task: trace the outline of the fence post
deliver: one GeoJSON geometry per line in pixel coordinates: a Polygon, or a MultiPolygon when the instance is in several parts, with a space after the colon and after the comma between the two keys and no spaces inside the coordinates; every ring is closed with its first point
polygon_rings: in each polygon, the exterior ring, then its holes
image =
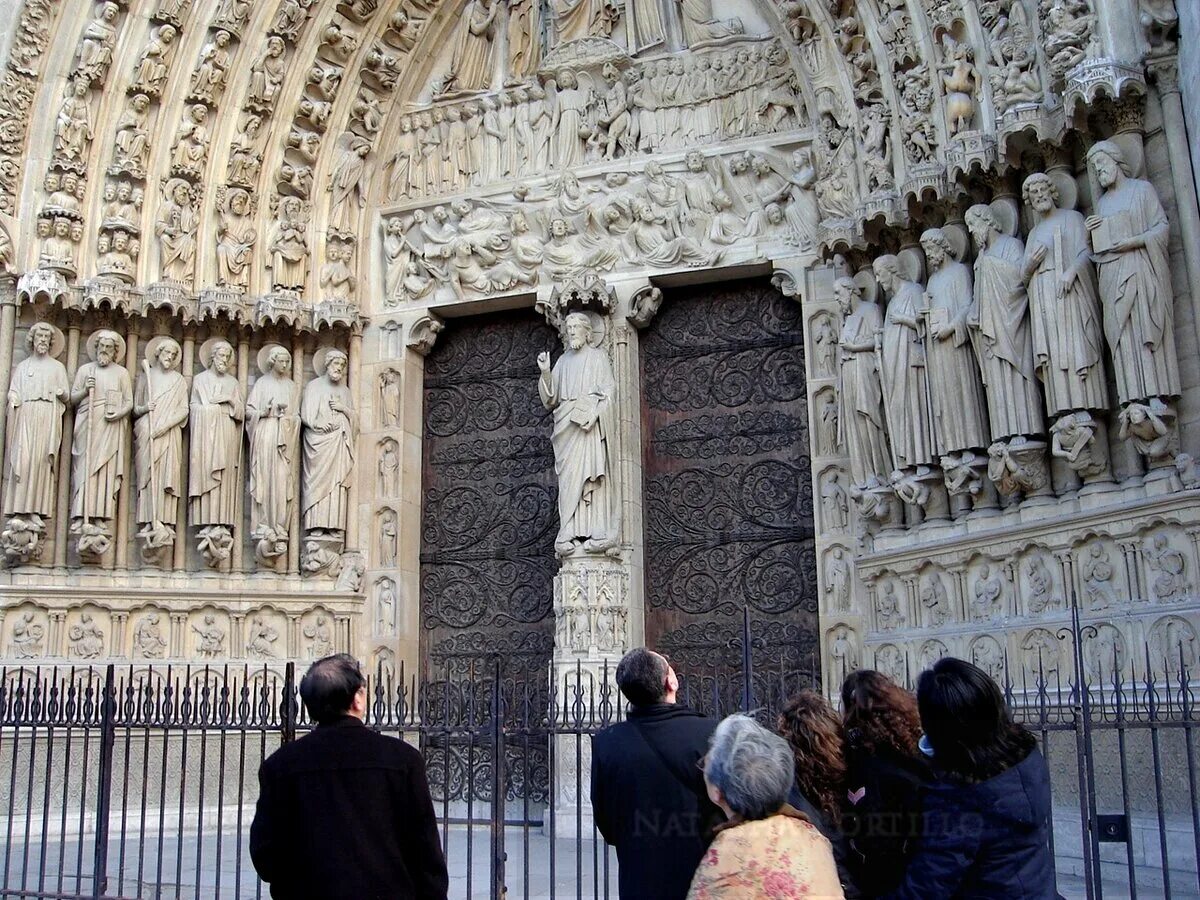
{"type": "Polygon", "coordinates": [[[506,785],[505,780],[505,754],[503,720],[504,711],[501,692],[501,656],[495,655],[494,662],[491,707],[492,778],[491,829],[492,856],[491,865],[491,884],[490,895],[493,900],[502,900],[506,897],[505,812],[506,785]]]}
{"type": "Polygon", "coordinates": [[[116,705],[114,663],[106,665],[102,699],[100,703],[101,716],[97,774],[96,828],[94,842],[93,871],[93,895],[102,898],[107,892],[107,861],[113,768],[113,756],[115,741],[115,727],[116,705]]]}
{"type": "Polygon", "coordinates": [[[288,661],[285,667],[284,684],[283,691],[284,695],[281,707],[281,735],[282,743],[289,743],[295,740],[296,734],[297,706],[295,698],[295,662],[288,661]]]}

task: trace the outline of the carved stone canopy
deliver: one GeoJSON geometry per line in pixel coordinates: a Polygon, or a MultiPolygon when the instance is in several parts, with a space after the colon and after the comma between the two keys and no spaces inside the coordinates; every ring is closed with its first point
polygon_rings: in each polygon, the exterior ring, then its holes
{"type": "Polygon", "coordinates": [[[547,300],[539,299],[534,308],[543,314],[550,325],[558,328],[570,312],[585,311],[606,315],[612,311],[616,303],[616,296],[612,287],[596,274],[588,272],[575,276],[570,276],[554,286],[547,300]]]}

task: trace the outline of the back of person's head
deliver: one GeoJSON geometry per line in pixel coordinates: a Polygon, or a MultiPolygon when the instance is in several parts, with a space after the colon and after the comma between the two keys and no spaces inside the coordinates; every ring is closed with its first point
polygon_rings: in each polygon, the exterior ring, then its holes
{"type": "Polygon", "coordinates": [[[348,713],[356,694],[366,683],[357,660],[349,654],[336,654],[318,660],[311,665],[301,680],[299,692],[310,717],[319,724],[330,722],[348,713]]]}
{"type": "Polygon", "coordinates": [[[843,721],[848,746],[872,755],[882,748],[890,748],[901,755],[916,756],[922,728],[915,696],[879,672],[872,670],[858,670],[848,675],[843,684],[841,695],[843,712],[843,721]]]}
{"type": "Polygon", "coordinates": [[[917,696],[921,723],[934,753],[934,763],[942,771],[965,782],[980,782],[1000,774],[1026,758],[1037,744],[1032,734],[1013,720],[998,686],[983,670],[968,662],[945,656],[919,677],[917,696]]]}
{"type": "Polygon", "coordinates": [[[646,706],[664,702],[668,692],[667,683],[669,665],[664,657],[644,647],[640,647],[629,651],[620,661],[616,670],[616,681],[619,688],[628,701],[635,706],[646,706]]]}
{"type": "Polygon", "coordinates": [[[802,794],[819,808],[834,825],[840,820],[841,803],[846,773],[842,725],[837,715],[823,695],[813,690],[805,689],[791,697],[782,708],[777,721],[777,728],[789,745],[793,754],[796,785],[802,794]]]}
{"type": "Polygon", "coordinates": [[[786,802],[793,780],[793,756],[787,741],[764,728],[748,715],[734,714],[719,722],[711,738],[704,773],[708,783],[719,790],[726,805],[741,818],[748,820],[762,819],[776,813],[786,802]]]}

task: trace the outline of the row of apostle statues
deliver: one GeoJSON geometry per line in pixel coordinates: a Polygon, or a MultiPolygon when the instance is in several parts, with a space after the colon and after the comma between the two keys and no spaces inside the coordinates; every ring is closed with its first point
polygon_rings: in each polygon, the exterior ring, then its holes
{"type": "Polygon", "coordinates": [[[277,569],[288,549],[298,500],[307,571],[326,570],[342,548],[347,523],[358,423],[348,377],[348,356],[341,349],[321,348],[312,357],[316,376],[301,388],[292,375],[292,354],[279,344],[267,344],[258,353],[259,376],[246,396],[236,372],[236,353],[231,343],[214,336],[198,350],[204,369],[189,384],[178,368],[182,355],[179,343],[167,335],[148,340],[140,372],[132,374],[125,368],[126,342],[116,331],[98,330],[85,342],[89,361],[79,366],[72,383],[60,357],[65,342],[61,330],[47,322],[36,322],[27,331],[28,355],[13,370],[9,390],[3,506],[5,520],[0,545],[9,564],[39,560],[50,521],[59,515],[58,456],[64,450],[64,413],[73,407],[68,514],[81,561],[98,562],[113,546],[131,449],[136,538],[147,563],[161,563],[176,542],[178,527],[187,524],[196,528],[197,549],[210,567],[228,564],[243,515],[242,485],[248,484],[250,531],[260,565],[277,569]],[[244,466],[242,446],[249,439],[248,465],[244,466]],[[187,496],[186,520],[181,500],[187,496]]]}
{"type": "Polygon", "coordinates": [[[1148,479],[1171,478],[1177,465],[1178,439],[1175,403],[1181,392],[1173,328],[1173,299],[1167,255],[1168,220],[1152,184],[1132,176],[1125,152],[1113,141],[1099,141],[1086,158],[1100,192],[1090,216],[1060,204],[1056,183],[1044,173],[1029,174],[1021,190],[1034,222],[1022,242],[1002,203],[973,205],[964,218],[975,248],[974,268],[957,259],[948,229],[930,228],[919,237],[928,272],[925,285],[902,256],[882,255],[857,276],[838,278],[835,289],[843,314],[840,342],[838,441],[850,456],[852,492],[864,517],[888,525],[917,522],[1035,497],[1049,497],[1114,480],[1110,446],[1131,446],[1145,461],[1148,479]],[[876,302],[877,289],[887,296],[886,311],[876,302]]]}

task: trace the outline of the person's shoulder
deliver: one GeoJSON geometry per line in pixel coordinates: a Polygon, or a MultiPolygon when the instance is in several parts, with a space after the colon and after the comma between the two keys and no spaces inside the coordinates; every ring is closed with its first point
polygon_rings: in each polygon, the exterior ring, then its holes
{"type": "Polygon", "coordinates": [[[406,766],[423,765],[423,758],[418,750],[400,737],[384,734],[369,728],[355,729],[361,732],[360,739],[374,752],[386,757],[392,762],[406,766]]]}

